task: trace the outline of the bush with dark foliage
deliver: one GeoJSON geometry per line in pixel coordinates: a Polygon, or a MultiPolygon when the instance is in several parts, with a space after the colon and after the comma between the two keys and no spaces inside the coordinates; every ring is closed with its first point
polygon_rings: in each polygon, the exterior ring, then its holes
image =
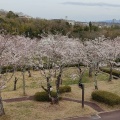
{"type": "Polygon", "coordinates": [[[59,89],[59,93],[71,92],[71,87],[69,86],[61,86],[59,89]]]}
{"type": "Polygon", "coordinates": [[[92,99],[98,102],[101,102],[107,104],[111,106],[120,104],[120,96],[117,95],[113,93],[105,91],[99,90],[100,91],[96,91],[92,92],[92,99]]]}
{"type": "MultiPolygon", "coordinates": [[[[47,92],[43,91],[44,92],[39,92],[35,93],[34,98],[34,100],[39,101],[46,102],[50,102],[51,101],[49,97],[47,92]]],[[[51,96],[55,98],[57,96],[56,92],[51,92],[51,96]]],[[[59,100],[63,99],[61,98],[63,97],[59,97],[59,100]]]]}

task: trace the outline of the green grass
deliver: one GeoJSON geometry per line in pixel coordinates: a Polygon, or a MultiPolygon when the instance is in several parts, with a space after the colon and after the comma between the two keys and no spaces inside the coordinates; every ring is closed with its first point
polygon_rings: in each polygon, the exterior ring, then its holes
{"type": "Polygon", "coordinates": [[[63,85],[67,85],[78,84],[78,80],[65,80],[64,82],[63,80],[63,85]]]}
{"type": "MultiPolygon", "coordinates": [[[[47,85],[45,77],[41,75],[39,71],[32,71],[31,74],[32,72],[32,77],[28,77],[28,75],[26,71],[25,78],[26,84],[26,88],[31,89],[33,89],[40,88],[41,84],[42,81],[42,85],[46,86],[47,85]]],[[[79,80],[79,75],[77,70],[79,70],[75,67],[71,67],[67,68],[64,68],[62,76],[62,81],[63,85],[67,85],[78,84],[79,80]]],[[[94,82],[94,75],[93,73],[93,77],[89,77],[88,72],[88,70],[86,70],[84,74],[82,79],[82,83],[87,83],[94,82]]],[[[107,81],[109,77],[110,76],[106,73],[102,72],[98,74],[97,79],[99,81],[107,81]]],[[[17,90],[22,89],[23,85],[22,77],[20,72],[17,72],[16,74],[18,78],[17,86],[17,90]]],[[[7,85],[7,87],[3,90],[6,91],[13,91],[14,83],[14,77],[7,85]]],[[[51,80],[51,85],[54,86],[55,86],[55,80],[58,78],[53,78],[52,82],[51,80]]]]}
{"type": "Polygon", "coordinates": [[[34,81],[32,82],[31,82],[29,87],[31,88],[35,88],[38,87],[38,83],[34,81]]]}
{"type": "Polygon", "coordinates": [[[97,78],[97,80],[102,81],[107,81],[109,77],[109,75],[107,73],[99,72],[97,78]]]}
{"type": "Polygon", "coordinates": [[[88,75],[88,71],[85,71],[85,73],[83,75],[82,83],[87,83],[91,82],[91,78],[87,77],[90,75],[88,75]]]}
{"type": "MultiPolygon", "coordinates": [[[[78,84],[79,80],[79,75],[77,71],[77,68],[73,67],[69,67],[71,68],[65,68],[63,78],[63,85],[67,85],[78,84]],[[71,76],[73,75],[74,76],[75,74],[75,78],[73,80],[71,76]]],[[[83,76],[82,82],[85,83],[89,83],[90,81],[89,77],[88,76],[88,71],[86,71],[83,76]]]]}
{"type": "MultiPolygon", "coordinates": [[[[79,80],[79,76],[75,77],[77,78],[73,80],[70,76],[73,74],[77,74],[78,76],[77,69],[78,68],[70,68],[66,70],[64,74],[65,74],[63,77],[63,85],[67,85],[78,84],[79,80]]],[[[83,83],[89,83],[94,81],[94,73],[93,71],[93,76],[91,77],[89,77],[89,74],[87,69],[83,75],[82,82],[83,83]]],[[[105,73],[101,72],[100,72],[97,77],[97,80],[100,81],[107,81],[109,77],[109,75],[105,73]]]]}

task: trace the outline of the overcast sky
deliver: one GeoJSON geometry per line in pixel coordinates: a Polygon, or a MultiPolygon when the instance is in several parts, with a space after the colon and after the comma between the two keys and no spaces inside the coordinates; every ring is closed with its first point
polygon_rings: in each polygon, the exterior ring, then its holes
{"type": "Polygon", "coordinates": [[[64,19],[66,15],[68,17],[66,18],[70,20],[83,21],[97,21],[113,19],[120,19],[120,0],[0,0],[0,9],[3,9],[8,11],[21,12],[25,14],[29,15],[33,17],[36,17],[48,19],[64,19]]]}

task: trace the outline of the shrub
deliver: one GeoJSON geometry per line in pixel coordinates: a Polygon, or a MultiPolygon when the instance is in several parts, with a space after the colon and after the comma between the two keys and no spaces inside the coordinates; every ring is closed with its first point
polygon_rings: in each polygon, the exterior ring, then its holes
{"type": "MultiPolygon", "coordinates": [[[[112,75],[114,75],[118,77],[120,77],[120,71],[113,69],[112,71],[112,75]]],[[[108,73],[110,73],[110,69],[108,68],[103,68],[105,67],[99,69],[102,71],[108,73]]]]}
{"type": "MultiPolygon", "coordinates": [[[[10,65],[8,66],[2,66],[1,69],[1,74],[3,74],[7,72],[14,72],[14,66],[10,65]]],[[[22,69],[22,67],[26,68],[26,70],[31,70],[33,68],[29,66],[26,66],[17,66],[15,70],[17,71],[21,71],[22,69]]]]}
{"type": "Polygon", "coordinates": [[[120,58],[118,58],[114,61],[116,62],[120,62],[120,58]]]}
{"type": "Polygon", "coordinates": [[[1,74],[3,74],[7,72],[13,72],[14,70],[13,66],[2,66],[1,70],[1,74]]]}
{"type": "Polygon", "coordinates": [[[71,92],[71,87],[69,86],[61,86],[59,89],[59,93],[71,92]]]}
{"type": "Polygon", "coordinates": [[[120,96],[119,96],[115,94],[110,92],[104,91],[98,90],[100,91],[94,91],[92,94],[92,98],[93,100],[107,104],[111,106],[115,105],[120,104],[120,96]]]}
{"type": "MultiPolygon", "coordinates": [[[[35,93],[34,98],[36,101],[41,101],[46,102],[47,100],[47,102],[52,100],[50,100],[48,95],[47,92],[43,91],[44,92],[39,92],[35,93]]],[[[55,92],[51,92],[52,97],[56,97],[56,93],[55,92]]],[[[58,98],[61,99],[61,97],[58,98]]]]}

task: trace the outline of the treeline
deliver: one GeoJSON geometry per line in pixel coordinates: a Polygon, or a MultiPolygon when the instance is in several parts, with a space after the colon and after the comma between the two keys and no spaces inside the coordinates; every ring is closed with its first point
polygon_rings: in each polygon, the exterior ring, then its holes
{"type": "Polygon", "coordinates": [[[73,25],[69,24],[66,20],[59,19],[61,20],[49,20],[37,18],[28,18],[24,16],[20,16],[17,14],[11,11],[10,11],[6,13],[0,12],[0,32],[3,33],[3,32],[7,34],[18,35],[25,35],[23,36],[32,38],[36,37],[40,38],[42,34],[46,35],[50,33],[51,34],[58,34],[67,35],[70,37],[78,38],[83,39],[87,38],[89,39],[93,39],[102,35],[106,35],[104,36],[106,37],[114,38],[120,35],[120,27],[118,26],[113,26],[109,28],[104,28],[106,27],[100,28],[92,24],[90,21],[88,26],[79,25],[73,25]]]}

